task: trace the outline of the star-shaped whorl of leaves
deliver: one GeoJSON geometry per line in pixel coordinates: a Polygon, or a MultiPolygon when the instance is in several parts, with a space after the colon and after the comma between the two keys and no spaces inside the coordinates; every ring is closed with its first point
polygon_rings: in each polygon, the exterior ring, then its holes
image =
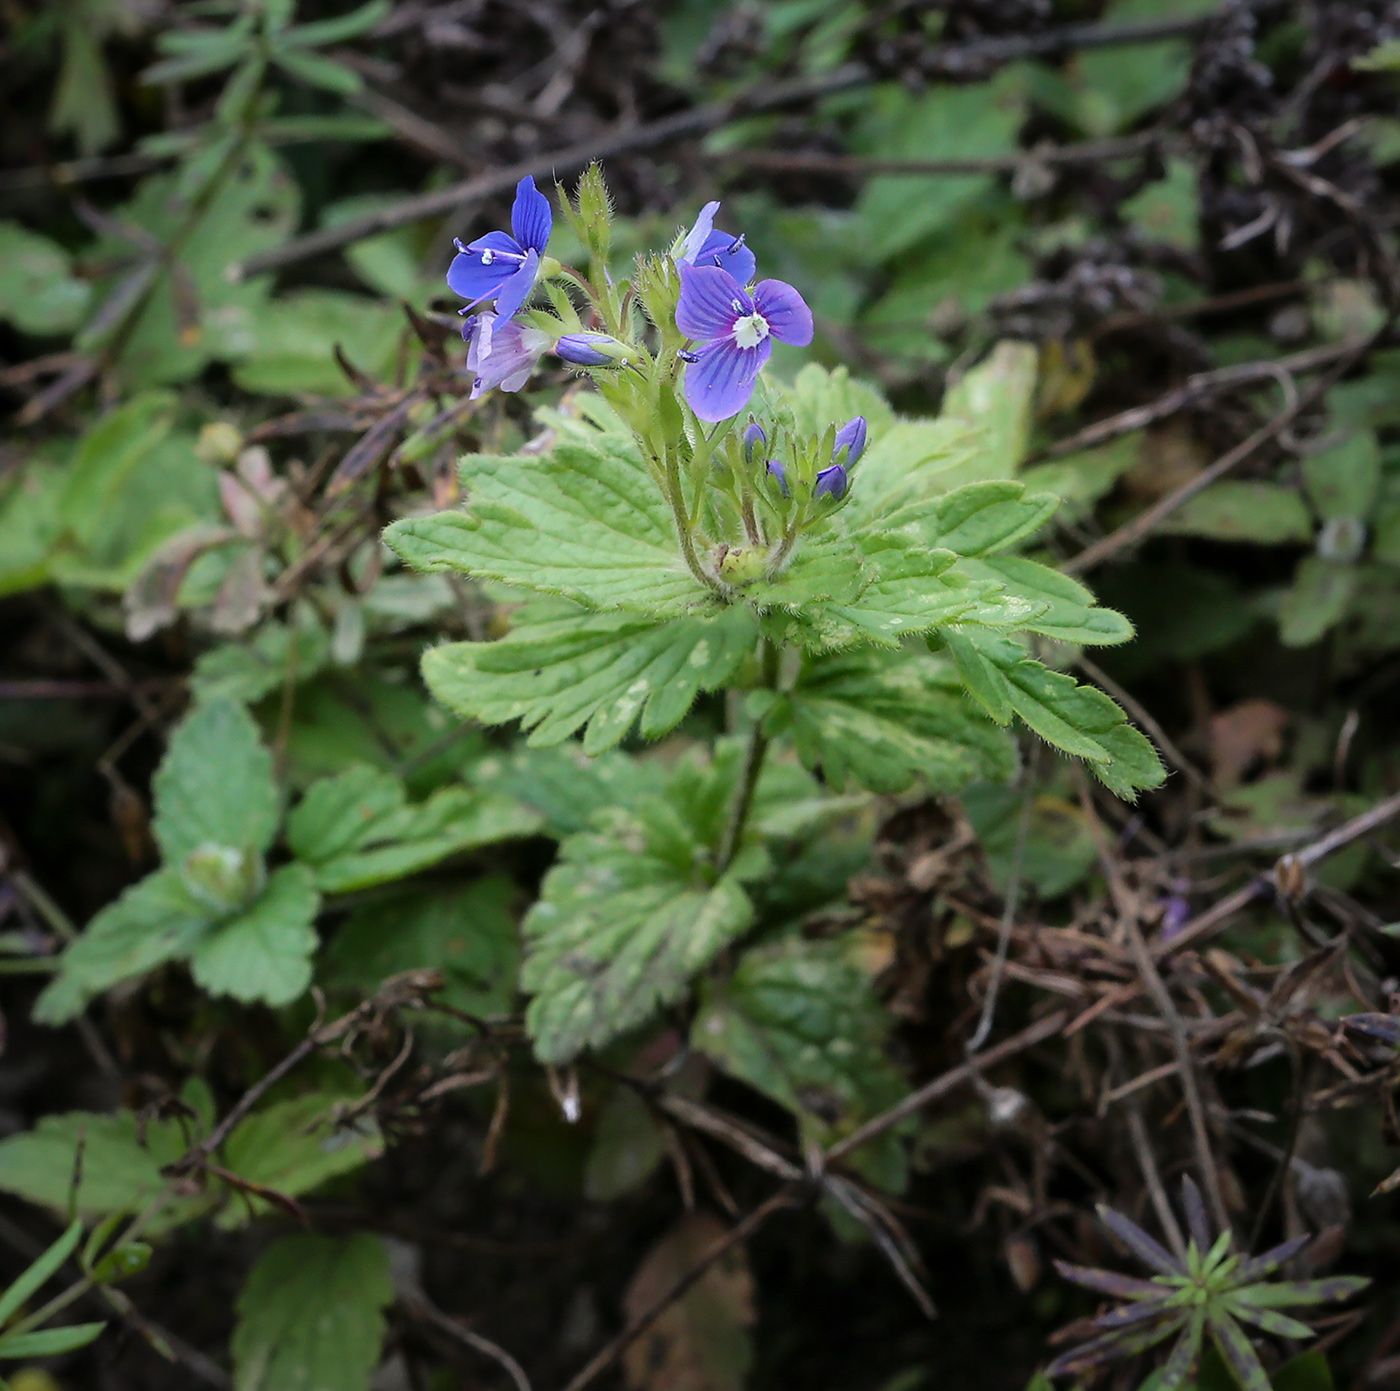
{"type": "Polygon", "coordinates": [[[1305,1234],[1256,1257],[1242,1257],[1233,1250],[1233,1234],[1227,1230],[1214,1237],[1195,1183],[1183,1180],[1183,1204],[1191,1236],[1182,1262],[1125,1215],[1101,1205],[1098,1210],[1102,1222],[1143,1264],[1155,1272],[1148,1280],[1055,1260],[1061,1276],[1097,1292],[1128,1301],[1091,1321],[1101,1335],[1061,1355],[1046,1369],[1050,1376],[1071,1375],[1143,1352],[1176,1335],[1176,1340],[1162,1369],[1156,1391],[1175,1391],[1185,1382],[1199,1356],[1207,1333],[1243,1391],[1269,1391],[1270,1382],[1244,1324],[1287,1339],[1311,1338],[1314,1332],[1305,1324],[1279,1310],[1345,1300],[1369,1284],[1366,1278],[1344,1276],[1302,1281],[1267,1280],[1312,1239],[1305,1234]]]}

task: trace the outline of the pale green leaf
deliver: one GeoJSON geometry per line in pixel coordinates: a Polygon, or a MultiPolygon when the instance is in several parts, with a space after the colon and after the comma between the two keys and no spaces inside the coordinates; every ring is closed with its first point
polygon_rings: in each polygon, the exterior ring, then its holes
{"type": "MultiPolygon", "coordinates": [[[[74,1112],[42,1117],[33,1129],[0,1140],[0,1189],[62,1215],[67,1213],[80,1140],[82,1147],[81,1178],[76,1194],[76,1213],[86,1220],[100,1219],[111,1213],[143,1211],[168,1185],[160,1170],[180,1157],[187,1148],[185,1132],[176,1120],[155,1120],[144,1126],[142,1143],[133,1111],[113,1114],[74,1112]]],[[[146,1230],[156,1234],[211,1207],[218,1200],[215,1192],[180,1195],[171,1192],[163,1198],[146,1230]]]]}
{"type": "Polygon", "coordinates": [[[59,334],[75,328],[85,312],[91,296],[91,285],[73,276],[71,258],[66,250],[56,243],[13,222],[0,222],[0,318],[8,320],[24,333],[38,335],[59,334]]]}
{"type": "Polygon", "coordinates": [[[462,475],[470,498],[466,509],[396,522],[385,533],[385,541],[414,569],[429,571],[455,570],[533,591],[561,595],[593,608],[624,608],[660,615],[674,615],[709,603],[711,595],[687,570],[678,551],[673,520],[657,484],[632,447],[624,448],[616,436],[598,434],[594,445],[563,441],[547,459],[472,457],[463,462],[462,475]]]}
{"type": "Polygon", "coordinates": [[[1028,630],[1062,641],[1090,645],[1116,644],[1128,641],[1134,636],[1133,626],[1127,618],[1115,611],[1098,607],[1092,591],[1070,577],[1032,560],[1017,555],[964,560],[960,568],[970,577],[997,581],[1011,595],[1026,599],[1043,609],[1038,615],[1024,620],[1021,625],[1028,630]]]}
{"type": "MultiPolygon", "coordinates": [[[[294,1199],[328,1181],[355,1170],[382,1154],[383,1143],[373,1122],[363,1118],[343,1127],[335,1125],[336,1107],[355,1101],[354,1096],[313,1092],[264,1107],[239,1124],[225,1146],[226,1167],[237,1176],[294,1199]]],[[[265,1200],[249,1194],[232,1193],[219,1220],[222,1227],[236,1226],[270,1207],[265,1200]]]]}
{"type": "Polygon", "coordinates": [[[584,1176],[584,1194],[592,1202],[609,1202],[637,1189],[650,1177],[667,1152],[666,1135],[647,1104],[632,1087],[618,1083],[600,1108],[584,1176]]]}
{"type": "Polygon", "coordinates": [[[1199,244],[1199,198],[1196,169],[1188,160],[1173,158],[1167,161],[1166,177],[1145,187],[1121,206],[1120,215],[1137,226],[1146,237],[1189,252],[1195,251],[1199,244]]]}
{"type": "MultiPolygon", "coordinates": [[[[1056,897],[1079,883],[1098,863],[1098,849],[1093,830],[1076,804],[1052,795],[1038,795],[1033,800],[1020,860],[1021,874],[1045,899],[1056,897]]],[[[962,806],[982,846],[993,883],[1004,893],[1009,887],[1016,858],[1023,799],[1020,789],[985,782],[966,789],[961,795],[962,806]]]]}
{"type": "Polygon", "coordinates": [[[1357,585],[1358,571],[1355,566],[1325,559],[1316,555],[1307,555],[1299,564],[1292,587],[1284,594],[1279,614],[1279,637],[1284,646],[1303,647],[1317,641],[1345,615],[1357,585]]]}
{"type": "Polygon", "coordinates": [[[873,997],[868,976],[858,967],[853,940],[787,938],[746,952],[728,980],[704,987],[701,1006],[691,1032],[691,1045],[711,1057],[724,1071],[743,1080],[795,1112],[819,1135],[839,1134],[898,1101],[907,1089],[885,1051],[890,1018],[873,997]]]}
{"type": "Polygon", "coordinates": [[[15,1360],[54,1356],[81,1348],[96,1340],[106,1326],[103,1322],[92,1322],[21,1333],[0,1335],[0,1359],[15,1360]]]}
{"type": "Polygon", "coordinates": [[[256,724],[245,708],[228,700],[214,700],[196,706],[176,729],[154,780],[155,814],[152,827],[166,863],[178,864],[192,852],[209,845],[263,852],[270,846],[278,825],[280,808],[271,755],[261,742],[256,724]]]}
{"type": "Polygon", "coordinates": [[[740,884],[763,870],[766,859],[756,846],[741,854],[724,874],[715,876],[713,855],[737,773],[739,749],[727,744],[711,768],[686,759],[674,769],[664,796],[642,799],[633,810],[614,808],[599,815],[599,828],[569,837],[523,925],[527,951],[521,986],[533,995],[526,1022],[541,1060],[560,1064],[644,1022],[658,1008],[681,997],[693,977],[753,922],[753,906],[740,884]]]}
{"type": "Polygon", "coordinates": [[[950,387],[943,402],[942,419],[957,421],[977,431],[977,476],[985,479],[1012,478],[1027,454],[1039,368],[1038,352],[1032,344],[1008,340],[997,343],[989,356],[950,387]]]}
{"type": "Polygon", "coordinates": [[[534,833],[540,826],[540,816],[509,796],[459,787],[443,787],[424,803],[409,806],[403,786],[394,776],[359,763],[337,775],[314,783],[288,821],[288,844],[299,858],[314,866],[318,885],[327,892],[343,892],[400,879],[458,853],[490,843],[534,833]]]}
{"type": "Polygon", "coordinates": [[[1294,491],[1266,482],[1225,480],[1216,483],[1188,501],[1159,523],[1158,530],[1163,533],[1201,536],[1219,540],[1245,541],[1261,544],[1276,544],[1311,541],[1314,526],[1302,498],[1294,491]]]}
{"type": "Polygon", "coordinates": [[[83,1236],[83,1222],[76,1218],[58,1239],[0,1294],[0,1326],[6,1324],[63,1265],[76,1250],[83,1236]]]}
{"type": "Polygon", "coordinates": [[[1305,457],[1302,466],[1305,489],[1314,508],[1324,521],[1336,518],[1367,519],[1381,487],[1382,471],[1380,447],[1374,430],[1357,430],[1340,443],[1320,453],[1305,457]]]}
{"type": "MultiPolygon", "coordinates": [[[[984,556],[1006,549],[1033,534],[1053,516],[1059,505],[1059,499],[1052,494],[1028,494],[1023,485],[1014,481],[987,480],[964,485],[940,499],[931,514],[932,532],[927,541],[967,557],[984,556]]],[[[904,514],[897,513],[891,520],[891,525],[901,525],[903,517],[916,515],[924,509],[909,508],[904,514]]]]}
{"type": "Polygon", "coordinates": [[[681,721],[699,692],[722,686],[754,649],[759,626],[750,608],[735,605],[707,617],[681,618],[662,623],[624,613],[590,614],[545,605],[516,614],[517,626],[505,638],[489,643],[454,643],[431,649],[423,657],[423,675],[436,697],[457,713],[492,725],[519,720],[535,746],[558,743],[586,724],[584,751],[594,754],[616,746],[639,719],[642,737],[657,738],[681,721]]]}
{"type": "Polygon", "coordinates": [[[871,443],[857,465],[853,490],[841,516],[849,528],[882,526],[895,507],[942,493],[982,476],[976,471],[983,461],[976,448],[976,437],[969,427],[957,420],[898,420],[871,443]]]}
{"type": "Polygon", "coordinates": [[[974,671],[967,688],[977,698],[990,688],[994,695],[987,708],[995,717],[1008,708],[1045,740],[1072,755],[1086,759],[1097,777],[1124,800],[1133,800],[1138,790],[1156,787],[1166,775],[1152,746],[1108,696],[1030,658],[1015,641],[966,627],[960,632],[947,630],[952,638],[965,637],[969,642],[951,647],[961,671],[974,671]]]}
{"type": "Polygon", "coordinates": [[[480,1016],[506,1014],[514,1002],[520,955],[515,908],[519,892],[510,879],[494,874],[462,885],[409,888],[363,904],[354,910],[323,955],[318,976],[323,984],[349,986],[368,996],[391,976],[407,970],[430,968],[442,972],[446,984],[435,998],[454,1008],[480,1016]]]}
{"type": "Polygon", "coordinates": [[[229,995],[244,1002],[258,1001],[275,1006],[286,1005],[303,994],[311,980],[311,959],[319,942],[314,923],[320,902],[312,870],[303,864],[290,864],[272,871],[260,896],[238,915],[224,922],[199,939],[192,948],[192,972],[197,983],[213,994],[229,995]]]}
{"type": "Polygon", "coordinates": [[[341,1239],[306,1232],[282,1237],[264,1253],[250,1273],[237,1302],[238,1321],[232,1337],[235,1391],[367,1391],[380,1355],[386,1325],[383,1311],[393,1298],[388,1255],[378,1237],[357,1232],[341,1239]]]}
{"type": "Polygon", "coordinates": [[[217,912],[208,903],[198,899],[176,869],[164,869],[136,883],[98,914],[60,959],[58,974],[39,997],[32,1015],[37,1022],[53,1025],[64,1023],[81,1012],[88,999],[122,981],[147,973],[167,961],[185,957],[216,920],[217,912]]]}
{"type": "Polygon", "coordinates": [[[839,790],[851,780],[876,792],[900,792],[916,780],[935,792],[955,791],[974,779],[1008,777],[1014,769],[1015,751],[1011,741],[984,718],[965,698],[959,681],[947,665],[926,654],[874,652],[867,649],[807,661],[796,688],[775,701],[766,719],[773,732],[789,732],[805,766],[820,770],[826,783],[839,790]]]}

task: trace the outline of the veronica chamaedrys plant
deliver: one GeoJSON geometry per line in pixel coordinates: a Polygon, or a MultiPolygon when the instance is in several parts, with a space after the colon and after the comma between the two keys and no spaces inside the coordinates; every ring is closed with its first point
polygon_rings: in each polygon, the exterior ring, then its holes
{"type": "Polygon", "coordinates": [[[1207,1333],[1242,1391],[1269,1391],[1270,1381],[1244,1325],[1287,1339],[1313,1338],[1312,1328],[1279,1310],[1343,1301],[1370,1284],[1364,1277],[1343,1276],[1301,1281],[1273,1281],[1268,1279],[1312,1240],[1306,1233],[1253,1258],[1235,1252],[1230,1230],[1214,1235],[1197,1187],[1189,1177],[1183,1180],[1183,1205],[1190,1235],[1184,1259],[1178,1259],[1129,1218],[1102,1205],[1098,1212],[1103,1223],[1153,1274],[1147,1280],[1055,1260],[1061,1276],[1097,1292],[1128,1301],[1093,1320],[1100,1336],[1061,1355],[1047,1370],[1050,1376],[1072,1375],[1149,1350],[1175,1336],[1175,1342],[1155,1384],[1156,1391],[1173,1391],[1182,1386],[1199,1359],[1207,1333]]]}
{"type": "MultiPolygon", "coordinates": [[[[524,925],[529,1023],[541,1059],[561,1063],[636,1026],[683,993],[760,914],[748,886],[767,875],[778,841],[803,835],[848,784],[883,793],[918,784],[941,793],[1015,772],[1014,718],[1089,765],[1124,797],[1162,778],[1156,755],[1109,698],[1036,660],[1030,634],[1072,643],[1123,642],[1132,629],[1077,583],[1012,550],[1048,521],[1058,502],[1009,478],[1019,460],[992,457],[1004,430],[979,434],[959,419],[901,423],[875,391],[810,366],[790,389],[765,372],[775,340],[799,346],[813,340],[813,317],[797,287],[758,276],[758,262],[741,235],[717,229],[713,202],[664,251],[640,256],[631,271],[611,261],[611,205],[596,166],[556,208],[589,255],[586,267],[564,265],[545,254],[554,215],[528,179],[518,188],[511,233],[491,232],[461,249],[448,280],[464,299],[471,394],[520,389],[548,355],[590,377],[593,387],[545,416],[554,444],[543,456],[462,459],[465,507],[395,522],[385,539],[411,567],[463,573],[514,602],[508,633],[495,641],[445,643],[424,654],[423,675],[441,702],[488,725],[519,721],[536,747],[582,735],[582,753],[598,756],[636,733],[652,740],[674,729],[704,692],[735,691],[736,726],[701,761],[599,807],[587,830],[569,836],[524,925]],[[788,810],[773,812],[776,780],[791,775],[788,810]],[[983,481],[949,487],[954,466],[983,481]]],[[[1020,373],[1021,395],[1003,409],[1028,413],[1034,374],[1020,373]]]]}

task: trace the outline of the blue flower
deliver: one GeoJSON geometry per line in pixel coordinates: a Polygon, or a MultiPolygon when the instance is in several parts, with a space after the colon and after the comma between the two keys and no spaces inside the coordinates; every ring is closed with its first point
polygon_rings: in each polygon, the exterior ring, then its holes
{"type": "Polygon", "coordinates": [[[751,283],[756,270],[755,256],[745,245],[743,235],[736,237],[713,228],[714,218],[720,206],[719,201],[711,201],[703,207],[695,223],[682,241],[674,256],[675,261],[693,266],[717,266],[729,272],[743,285],[751,283]]]}
{"type": "Polygon", "coordinates": [[[846,468],[840,464],[834,464],[817,472],[813,494],[814,498],[828,495],[837,500],[843,497],[847,490],[849,482],[846,468]]]}
{"type": "Polygon", "coordinates": [[[476,400],[487,391],[498,388],[507,392],[519,391],[532,375],[541,356],[554,345],[553,336],[545,331],[527,326],[514,319],[506,319],[488,310],[468,318],[463,324],[463,336],[468,345],[466,366],[475,377],[470,399],[476,400]]]}
{"type": "MultiPolygon", "coordinates": [[[[767,434],[759,423],[751,420],[742,433],[742,447],[746,463],[752,463],[756,453],[767,444],[767,434]]],[[[770,472],[772,466],[770,462],[770,472]]]]}
{"type": "Polygon", "coordinates": [[[767,461],[766,468],[767,473],[775,479],[783,496],[788,497],[790,493],[786,475],[785,465],[779,460],[775,458],[767,461]]]}
{"type": "Polygon", "coordinates": [[[606,334],[588,331],[562,335],[554,345],[553,352],[562,360],[576,365],[587,366],[618,365],[618,351],[626,352],[625,346],[606,334]],[[615,350],[611,353],[600,350],[605,345],[615,350]]]}
{"type": "Polygon", "coordinates": [[[677,263],[682,285],[676,315],[676,326],[694,342],[703,344],[685,369],[685,397],[698,418],[713,423],[733,416],[748,404],[759,371],[771,355],[773,338],[800,347],[812,342],[813,321],[810,309],[795,288],[779,280],[763,280],[750,294],[729,272],[718,266],[693,266],[683,260],[677,263]]]}
{"type": "Polygon", "coordinates": [[[854,466],[862,455],[866,446],[868,427],[864,416],[856,416],[846,423],[835,435],[832,456],[833,462],[842,462],[848,468],[854,466]],[[847,455],[844,460],[839,459],[844,448],[847,455]]]}
{"type": "Polygon", "coordinates": [[[459,253],[452,261],[446,276],[450,289],[469,302],[468,308],[495,297],[497,317],[502,321],[511,319],[527,300],[538,278],[541,260],[551,236],[553,217],[549,202],[528,177],[519,182],[512,211],[513,235],[495,230],[464,247],[457,241],[459,253]]]}

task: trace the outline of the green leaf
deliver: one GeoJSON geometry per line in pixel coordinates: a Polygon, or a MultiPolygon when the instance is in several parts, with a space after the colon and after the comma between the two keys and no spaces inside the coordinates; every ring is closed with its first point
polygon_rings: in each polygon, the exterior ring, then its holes
{"type": "Polygon", "coordinates": [[[1300,561],[1292,587],[1285,592],[1279,614],[1279,637],[1284,646],[1303,647],[1317,641],[1344,617],[1357,586],[1358,571],[1355,565],[1328,560],[1316,555],[1307,555],[1300,561]]]}
{"type": "Polygon", "coordinates": [[[1054,493],[1062,499],[1062,516],[1067,513],[1075,520],[1083,519],[1094,504],[1109,493],[1118,479],[1135,465],[1139,457],[1143,438],[1141,432],[1130,432],[1107,444],[1071,454],[1060,459],[1023,469],[1019,476],[1029,489],[1054,493]]]}
{"type": "Polygon", "coordinates": [[[1292,490],[1264,482],[1224,480],[1210,486],[1163,520],[1157,528],[1162,533],[1201,536],[1219,540],[1245,541],[1261,544],[1277,544],[1312,541],[1313,524],[1302,498],[1292,490]]]}
{"type": "Polygon", "coordinates": [[[335,359],[337,346],[351,363],[370,378],[391,378],[405,326],[398,307],[361,295],[338,291],[309,289],[296,291],[259,305],[249,321],[233,373],[235,384],[246,392],[279,397],[304,393],[341,397],[353,395],[358,390],[335,359]]]}
{"type": "MultiPolygon", "coordinates": [[[[0,1189],[60,1214],[67,1214],[80,1138],[82,1143],[81,1177],[76,1196],[76,1212],[85,1220],[99,1219],[111,1213],[141,1211],[168,1186],[161,1167],[176,1161],[188,1148],[183,1127],[176,1120],[153,1120],[139,1132],[135,1113],[125,1111],[114,1114],[75,1112],[41,1117],[33,1129],[0,1140],[0,1189]]],[[[145,1230],[150,1236],[210,1209],[217,1200],[216,1192],[183,1195],[167,1194],[145,1230]]]]}
{"type": "Polygon", "coordinates": [[[474,457],[464,460],[461,474],[470,499],[465,510],[397,521],[384,532],[384,540],[414,569],[429,571],[455,570],[532,591],[565,596],[594,609],[626,608],[661,616],[676,615],[709,602],[710,593],[692,577],[679,556],[671,514],[654,479],[632,447],[624,447],[616,436],[599,434],[595,445],[565,441],[546,459],[474,457]]]}
{"type": "Polygon", "coordinates": [[[60,334],[75,328],[84,315],[91,296],[91,285],[72,274],[72,261],[67,251],[56,243],[13,222],[0,222],[0,318],[8,320],[24,333],[36,335],[60,334]]]}
{"type": "Polygon", "coordinates": [[[954,569],[956,558],[950,550],[930,550],[898,532],[862,536],[866,577],[857,594],[844,602],[835,597],[812,606],[816,612],[804,616],[799,635],[804,645],[820,651],[873,642],[886,647],[896,648],[906,635],[923,632],[966,616],[980,601],[992,597],[999,587],[993,582],[973,583],[960,569],[954,569]]]}
{"type": "Polygon", "coordinates": [[[795,689],[773,701],[766,715],[766,725],[773,733],[789,732],[805,766],[820,770],[826,783],[840,791],[850,780],[876,792],[900,792],[917,780],[934,792],[954,792],[976,778],[1009,778],[1015,766],[1015,746],[967,701],[957,677],[946,664],[926,654],[864,650],[807,660],[795,689]]]}
{"type": "Polygon", "coordinates": [[[81,1219],[75,1219],[58,1239],[0,1294],[0,1327],[9,1322],[19,1310],[63,1265],[76,1250],[82,1238],[83,1226],[81,1219]]]}
{"type": "MultiPolygon", "coordinates": [[[[1097,842],[1078,805],[1058,797],[1043,794],[1033,800],[1021,864],[1022,873],[1044,899],[1054,898],[1080,883],[1098,863],[1097,842]]],[[[980,841],[994,884],[1004,893],[1009,886],[1019,830],[1023,796],[1018,789],[984,782],[961,793],[961,804],[980,841]]]]}
{"type": "Polygon", "coordinates": [[[1068,576],[1027,558],[1013,555],[964,560],[960,568],[973,579],[984,578],[998,582],[1009,595],[1027,600],[1041,610],[1039,615],[1025,619],[1020,625],[1030,631],[1062,641],[1090,645],[1108,645],[1126,642],[1134,636],[1133,624],[1117,611],[1097,607],[1097,599],[1090,590],[1068,576]]]}
{"type": "Polygon", "coordinates": [[[357,763],[336,776],[316,782],[288,821],[288,843],[296,856],[315,867],[317,883],[326,892],[342,892],[400,879],[464,850],[533,833],[540,828],[540,817],[509,796],[460,787],[442,788],[423,804],[408,805],[405,787],[392,775],[357,763]]]}
{"type": "Polygon", "coordinates": [[[106,1326],[104,1322],[93,1322],[29,1332],[0,1335],[0,1359],[13,1360],[53,1356],[73,1351],[90,1344],[102,1333],[106,1326]]]}
{"type": "Polygon", "coordinates": [[[423,657],[423,675],[434,695],[456,713],[493,725],[519,719],[534,747],[560,742],[586,723],[584,750],[591,755],[616,746],[639,719],[642,737],[655,738],[676,727],[700,691],[720,688],[754,650],[758,632],[757,620],[748,606],[733,606],[706,617],[688,617],[661,623],[623,613],[587,614],[553,605],[533,605],[515,615],[517,625],[505,638],[489,643],[454,643],[431,649],[423,657]]]}
{"type": "Polygon", "coordinates": [[[1095,775],[1120,797],[1132,801],[1138,790],[1159,786],[1166,774],[1152,746],[1109,697],[1035,661],[1015,641],[966,627],[961,634],[949,629],[950,650],[973,696],[980,699],[987,694],[986,708],[995,719],[1008,708],[1045,740],[1070,754],[1088,760],[1095,775]]]}
{"type": "Polygon", "coordinates": [[[1270,1391],[1269,1379],[1248,1337],[1235,1321],[1223,1313],[1215,1313],[1208,1318],[1207,1325],[1216,1348],[1242,1391],[1270,1391]]]}
{"type": "MultiPolygon", "coordinates": [[[[162,246],[178,241],[179,253],[173,273],[158,276],[121,348],[117,371],[129,387],[189,380],[213,361],[235,361],[252,349],[258,312],[267,297],[269,278],[234,284],[224,275],[229,264],[279,244],[294,231],[299,215],[298,185],[275,155],[263,145],[245,146],[228,176],[215,185],[205,204],[193,201],[197,190],[183,186],[180,174],[158,174],[144,179],[130,202],[110,212],[114,222],[140,228],[162,246]]],[[[130,274],[131,244],[113,234],[102,237],[93,251],[93,261],[127,268],[115,272],[100,285],[109,300],[118,296],[130,274]]],[[[81,350],[101,347],[116,324],[98,308],[76,343],[81,350]]]]}
{"type": "Polygon", "coordinates": [[[145,974],[165,962],[185,957],[218,917],[211,905],[197,898],[177,869],[165,869],[151,875],[125,890],[118,899],[99,912],[60,959],[59,973],[38,998],[32,1014],[36,1022],[55,1026],[80,1014],[88,999],[122,981],[145,974]]]}
{"type": "Polygon", "coordinates": [[[1382,469],[1379,443],[1373,430],[1357,430],[1331,449],[1303,458],[1302,470],[1305,489],[1317,513],[1324,521],[1340,518],[1367,519],[1381,487],[1382,469]]]}
{"type": "Polygon", "coordinates": [[[225,642],[202,654],[196,661],[192,681],[193,693],[197,703],[211,703],[219,699],[251,704],[285,684],[290,673],[297,681],[308,681],[328,662],[329,642],[324,628],[303,610],[294,626],[273,621],[262,625],[248,642],[225,642]]]}
{"type": "Polygon", "coordinates": [[[272,52],[272,61],[285,72],[308,85],[342,96],[353,96],[363,88],[363,79],[354,69],[319,54],[278,45],[272,52]]]}
{"type": "MultiPolygon", "coordinates": [[[[858,142],[862,150],[885,158],[938,159],[969,159],[1010,153],[1025,110],[1018,75],[1005,71],[991,81],[957,86],[938,84],[915,97],[895,82],[875,90],[858,142]]],[[[886,260],[945,227],[961,212],[995,185],[991,173],[947,176],[876,176],[868,181],[855,206],[862,231],[861,250],[871,263],[886,260]]]]}
{"type": "Polygon", "coordinates": [[[497,874],[461,885],[404,890],[356,907],[324,954],[318,975],[322,983],[351,987],[367,995],[393,974],[421,967],[442,971],[446,986],[436,998],[454,1008],[479,1016],[501,1015],[510,1011],[515,996],[520,957],[515,908],[519,892],[511,880],[497,874]]]}
{"type": "Polygon", "coordinates": [[[849,530],[883,527],[894,508],[912,501],[921,501],[982,476],[976,470],[983,460],[975,448],[976,439],[971,430],[959,420],[899,420],[870,445],[858,464],[857,482],[841,515],[849,530]]]}
{"type": "MultiPolygon", "coordinates": [[[[341,1128],[334,1124],[337,1108],[357,1098],[337,1093],[313,1092],[270,1105],[254,1113],[237,1127],[225,1146],[226,1167],[234,1174],[293,1199],[332,1179],[354,1171],[383,1153],[383,1143],[372,1122],[362,1119],[341,1128]]],[[[264,1199],[245,1194],[233,1194],[219,1219],[220,1226],[233,1227],[270,1208],[264,1199]]]]}
{"type": "Polygon", "coordinates": [[[813,1137],[827,1138],[853,1129],[861,1120],[899,1101],[907,1087],[886,1053],[889,1017],[873,996],[868,978],[856,962],[854,938],[810,941],[791,937],[748,951],[725,982],[705,985],[691,1035],[692,1046],[708,1055],[728,1074],[743,1080],[798,1114],[813,1137]]]}
{"type": "Polygon", "coordinates": [[[279,42],[283,44],[293,44],[305,47],[320,47],[335,43],[340,43],[365,33],[386,18],[392,11],[390,0],[369,0],[369,2],[345,14],[333,18],[295,26],[282,32],[279,42]]]}
{"type": "Polygon", "coordinates": [[[1335,1391],[1335,1384],[1325,1354],[1319,1350],[1313,1349],[1292,1358],[1272,1373],[1270,1380],[1273,1391],[1335,1391]]]}
{"type": "Polygon", "coordinates": [[[194,980],[210,993],[228,995],[245,1002],[262,1002],[272,1006],[286,1005],[303,994],[311,980],[311,958],[319,944],[314,922],[320,903],[312,870],[304,865],[292,864],[273,870],[260,896],[238,915],[224,922],[199,939],[191,950],[194,980]]]}
{"type": "Polygon", "coordinates": [[[896,416],[875,385],[852,377],[844,365],[829,369],[815,363],[807,363],[797,374],[790,385],[781,391],[782,399],[792,411],[794,428],[800,434],[819,434],[833,423],[841,424],[857,415],[865,416],[868,428],[867,449],[861,468],[864,477],[872,451],[886,431],[894,425],[896,416]]]}
{"type": "Polygon", "coordinates": [[[942,418],[962,423],[978,432],[978,477],[987,479],[1012,478],[1027,454],[1039,368],[1038,350],[1031,344],[1014,341],[997,342],[990,355],[948,389],[943,403],[942,418]]]}
{"type": "Polygon", "coordinates": [[[1148,237],[1186,251],[1195,251],[1199,244],[1199,198],[1196,169],[1188,160],[1172,158],[1167,161],[1166,178],[1150,184],[1120,206],[1120,215],[1138,227],[1148,237]]]}
{"type": "Polygon", "coordinates": [[[215,700],[196,706],[175,731],[153,782],[155,809],[153,831],[166,863],[177,864],[194,851],[210,845],[263,852],[271,845],[279,823],[280,808],[271,755],[261,742],[256,725],[244,707],[228,700],[215,700]]]}
{"type": "Polygon", "coordinates": [[[639,1188],[653,1173],[667,1152],[666,1135],[647,1104],[632,1087],[617,1083],[600,1108],[584,1176],[584,1194],[592,1202],[609,1202],[639,1188]]]}
{"type": "Polygon", "coordinates": [[[599,814],[598,829],[568,837],[523,925],[527,951],[521,986],[533,995],[526,1021],[542,1062],[562,1063],[644,1022],[659,1007],[680,998],[692,977],[753,922],[753,906],[740,884],[763,869],[765,858],[756,846],[739,856],[724,874],[716,877],[711,863],[736,775],[739,749],[725,745],[712,768],[687,760],[675,768],[663,797],[643,798],[633,810],[614,808],[599,814]]]}
{"type": "MultiPolygon", "coordinates": [[[[1059,505],[1059,499],[1052,494],[1028,494],[1021,482],[989,480],[965,484],[939,500],[932,512],[933,532],[928,541],[965,557],[985,556],[1008,548],[1032,535],[1053,516],[1059,505]]],[[[899,526],[903,514],[896,513],[890,523],[899,526]]]]}
{"type": "Polygon", "coordinates": [[[386,1324],[383,1311],[393,1298],[388,1256],[379,1238],[363,1232],[341,1238],[299,1233],[282,1237],[267,1250],[252,1269],[236,1304],[238,1319],[232,1340],[235,1391],[367,1391],[380,1355],[386,1324]]]}

